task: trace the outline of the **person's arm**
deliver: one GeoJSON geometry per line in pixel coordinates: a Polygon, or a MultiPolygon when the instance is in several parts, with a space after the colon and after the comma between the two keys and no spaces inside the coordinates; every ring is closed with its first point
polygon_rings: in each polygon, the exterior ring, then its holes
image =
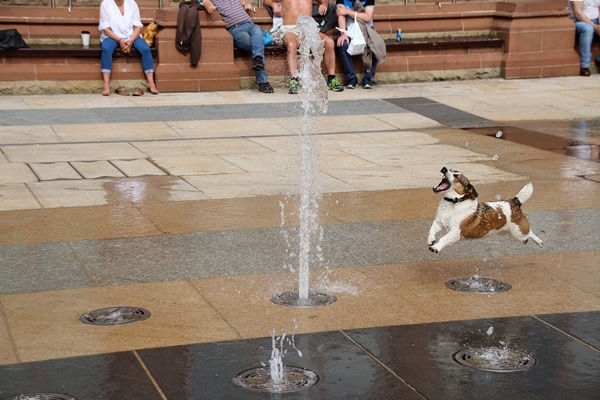
{"type": "Polygon", "coordinates": [[[318,4],[318,11],[319,15],[324,15],[327,13],[329,2],[329,0],[313,0],[313,4],[318,4]]]}
{"type": "Polygon", "coordinates": [[[592,22],[589,18],[583,11],[583,1],[571,1],[572,8],[573,10],[573,14],[577,21],[588,23],[594,27],[594,29],[597,33],[600,32],[600,25],[597,25],[592,22]]]}
{"type": "Polygon", "coordinates": [[[283,15],[282,6],[281,1],[269,0],[263,0],[263,6],[268,6],[272,8],[275,17],[282,17],[283,15]]]}
{"type": "Polygon", "coordinates": [[[246,2],[248,1],[244,0],[240,0],[240,3],[244,9],[244,10],[248,11],[252,9],[254,7],[250,4],[246,2]]]}

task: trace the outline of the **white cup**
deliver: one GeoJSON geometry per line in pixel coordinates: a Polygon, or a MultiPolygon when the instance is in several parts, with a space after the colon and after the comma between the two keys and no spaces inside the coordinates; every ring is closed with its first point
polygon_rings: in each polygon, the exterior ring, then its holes
{"type": "Polygon", "coordinates": [[[90,32],[88,31],[82,31],[81,34],[82,43],[84,48],[85,48],[89,47],[90,41],[90,32]]]}

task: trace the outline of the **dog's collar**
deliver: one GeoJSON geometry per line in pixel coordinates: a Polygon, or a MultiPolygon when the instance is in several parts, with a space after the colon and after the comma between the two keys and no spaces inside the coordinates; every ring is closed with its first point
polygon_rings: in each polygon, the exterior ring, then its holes
{"type": "Polygon", "coordinates": [[[451,198],[443,197],[443,199],[451,203],[455,203],[454,204],[467,200],[465,199],[468,197],[464,196],[459,198],[460,197],[451,198]]]}

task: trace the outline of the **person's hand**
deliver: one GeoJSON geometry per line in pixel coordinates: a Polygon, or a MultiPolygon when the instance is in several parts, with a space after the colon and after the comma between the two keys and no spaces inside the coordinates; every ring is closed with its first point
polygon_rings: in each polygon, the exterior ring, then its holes
{"type": "Polygon", "coordinates": [[[207,13],[211,14],[216,10],[216,6],[214,4],[211,0],[203,0],[203,2],[202,4],[205,9],[207,13]]]}
{"type": "Polygon", "coordinates": [[[131,52],[131,43],[130,39],[121,39],[119,43],[120,45],[121,51],[126,54],[127,54],[131,52]]]}
{"type": "Polygon", "coordinates": [[[325,15],[327,13],[328,5],[326,4],[320,4],[318,7],[318,13],[321,15],[325,15]]]}
{"type": "Polygon", "coordinates": [[[342,32],[338,38],[337,41],[337,45],[338,47],[342,46],[346,41],[348,44],[350,40],[346,34],[342,32]]]}

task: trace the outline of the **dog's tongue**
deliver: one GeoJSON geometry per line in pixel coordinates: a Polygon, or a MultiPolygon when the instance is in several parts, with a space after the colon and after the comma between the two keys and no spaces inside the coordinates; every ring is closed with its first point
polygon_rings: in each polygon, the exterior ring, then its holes
{"type": "Polygon", "coordinates": [[[451,186],[449,181],[445,178],[444,178],[437,186],[433,188],[433,191],[437,193],[442,192],[448,190],[451,186]]]}

